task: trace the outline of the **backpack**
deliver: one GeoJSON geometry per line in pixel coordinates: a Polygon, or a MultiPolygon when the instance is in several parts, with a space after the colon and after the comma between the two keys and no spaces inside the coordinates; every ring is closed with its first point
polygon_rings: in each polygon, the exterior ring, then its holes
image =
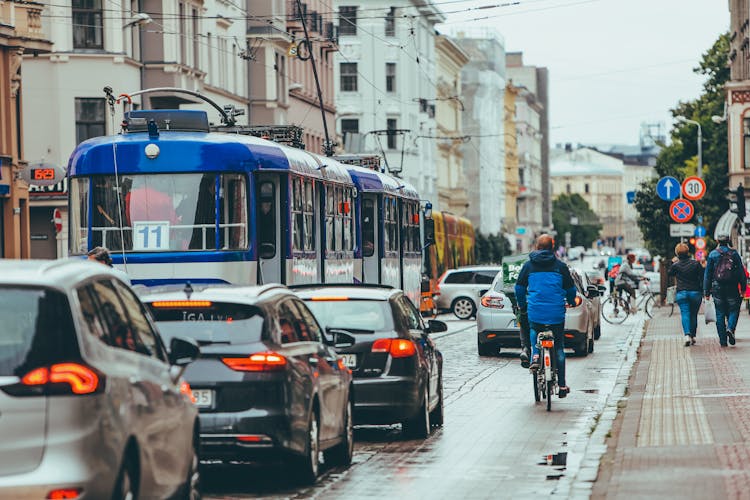
{"type": "Polygon", "coordinates": [[[613,279],[617,278],[620,268],[620,264],[615,264],[609,272],[609,275],[608,273],[609,278],[613,279]]]}
{"type": "Polygon", "coordinates": [[[714,277],[717,282],[722,283],[728,283],[733,281],[735,277],[735,264],[731,250],[726,252],[719,249],[720,256],[714,272],[714,277]]]}

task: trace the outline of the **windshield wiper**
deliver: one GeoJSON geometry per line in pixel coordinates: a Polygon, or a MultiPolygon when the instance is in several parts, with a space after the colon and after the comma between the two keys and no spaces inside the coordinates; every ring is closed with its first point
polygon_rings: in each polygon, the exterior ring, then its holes
{"type": "Polygon", "coordinates": [[[374,330],[362,329],[335,326],[333,327],[325,327],[326,333],[331,333],[331,331],[336,330],[343,331],[354,334],[374,334],[375,332],[374,330]]]}

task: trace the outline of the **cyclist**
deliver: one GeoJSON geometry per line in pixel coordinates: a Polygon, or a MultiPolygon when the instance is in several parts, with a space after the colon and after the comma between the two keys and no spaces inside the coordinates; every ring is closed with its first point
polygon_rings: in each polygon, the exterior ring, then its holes
{"type": "Polygon", "coordinates": [[[520,310],[527,312],[529,323],[529,335],[532,352],[531,369],[539,369],[539,351],[537,347],[537,336],[540,331],[549,330],[553,332],[556,353],[559,391],[559,398],[565,398],[571,389],[566,385],[565,372],[564,338],[565,304],[575,305],[576,290],[568,266],[556,258],[553,250],[555,242],[550,235],[544,234],[537,239],[536,246],[537,250],[530,254],[530,260],[522,266],[515,288],[515,294],[520,310]]]}
{"type": "Polygon", "coordinates": [[[627,291],[630,297],[630,312],[633,313],[637,312],[636,299],[636,287],[641,278],[641,277],[633,271],[633,265],[636,259],[635,253],[628,253],[625,262],[621,265],[615,281],[615,286],[618,291],[623,290],[627,291]]]}

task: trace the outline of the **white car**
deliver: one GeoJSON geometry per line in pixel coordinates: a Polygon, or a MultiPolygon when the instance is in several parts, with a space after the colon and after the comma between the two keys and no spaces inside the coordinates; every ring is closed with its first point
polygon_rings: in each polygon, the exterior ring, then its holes
{"type": "Polygon", "coordinates": [[[503,279],[499,272],[489,289],[481,298],[477,307],[477,348],[480,356],[489,356],[496,355],[504,347],[520,348],[520,330],[518,326],[514,306],[510,299],[503,290],[503,279]]]}

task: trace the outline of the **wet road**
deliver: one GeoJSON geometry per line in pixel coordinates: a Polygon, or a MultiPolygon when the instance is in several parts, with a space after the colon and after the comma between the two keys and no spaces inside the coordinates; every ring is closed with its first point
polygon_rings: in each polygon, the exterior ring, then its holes
{"type": "Polygon", "coordinates": [[[567,496],[581,457],[577,450],[583,449],[607,397],[613,387],[638,318],[630,318],[625,324],[616,326],[603,324],[601,338],[596,344],[595,352],[587,357],[568,356],[568,383],[573,390],[566,400],[554,399],[550,414],[542,404],[534,404],[531,376],[520,367],[515,349],[494,358],[480,358],[476,351],[476,327],[474,321],[459,321],[445,315],[450,331],[437,335],[436,341],[444,356],[445,424],[424,441],[401,439],[400,426],[356,428],[354,464],[348,469],[324,469],[315,487],[294,487],[289,474],[282,468],[236,466],[204,473],[205,494],[209,498],[451,498],[526,498],[538,495],[567,496]],[[547,465],[546,455],[567,453],[567,465],[547,465]]]}

